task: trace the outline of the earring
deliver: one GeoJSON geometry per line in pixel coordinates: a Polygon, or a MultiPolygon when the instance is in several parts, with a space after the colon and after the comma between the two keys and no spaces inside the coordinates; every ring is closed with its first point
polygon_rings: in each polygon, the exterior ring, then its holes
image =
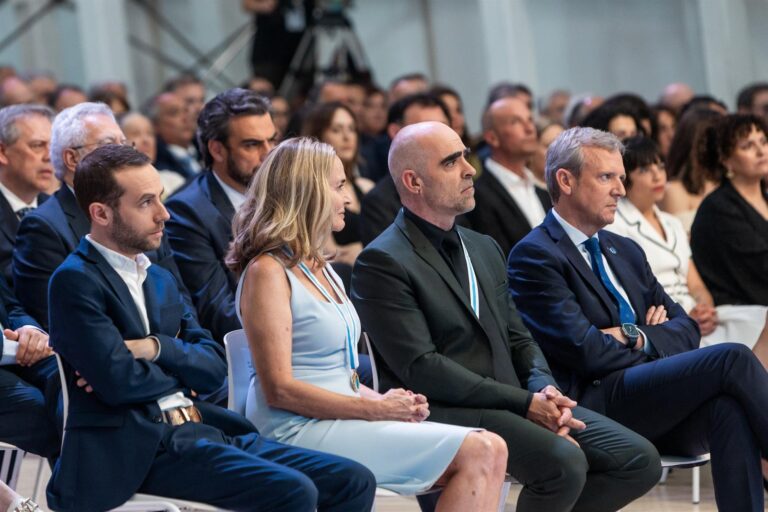
{"type": "Polygon", "coordinates": [[[734,173],[731,168],[726,168],[726,170],[725,177],[730,180],[731,179],[734,177],[734,173]]]}

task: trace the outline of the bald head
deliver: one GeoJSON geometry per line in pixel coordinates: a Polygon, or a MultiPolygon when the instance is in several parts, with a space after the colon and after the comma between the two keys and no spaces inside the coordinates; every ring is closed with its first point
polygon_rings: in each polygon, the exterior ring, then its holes
{"type": "Polygon", "coordinates": [[[428,147],[431,147],[432,140],[452,136],[457,136],[455,131],[443,123],[434,121],[428,121],[409,125],[399,130],[392,142],[388,156],[388,164],[390,172],[397,188],[401,195],[402,178],[403,172],[407,169],[413,170],[418,175],[422,175],[428,161],[428,147]]]}
{"type": "Polygon", "coordinates": [[[694,92],[690,86],[684,83],[671,83],[664,88],[659,101],[662,105],[666,106],[676,112],[679,112],[681,108],[693,98],[694,92]]]}

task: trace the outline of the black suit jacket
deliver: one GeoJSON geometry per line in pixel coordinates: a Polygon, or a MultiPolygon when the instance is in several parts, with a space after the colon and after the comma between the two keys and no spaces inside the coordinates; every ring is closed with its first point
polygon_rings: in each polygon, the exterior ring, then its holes
{"type": "MultiPolygon", "coordinates": [[[[0,193],[0,271],[5,278],[9,286],[12,286],[12,275],[11,264],[13,252],[16,242],[16,238],[19,225],[19,219],[11,207],[4,195],[0,193]]],[[[49,196],[41,192],[37,197],[39,207],[49,196]]]]}
{"type": "Polygon", "coordinates": [[[602,333],[600,329],[620,326],[618,309],[604,286],[550,211],[542,224],[517,244],[510,254],[508,262],[509,283],[512,295],[528,328],[543,349],[563,393],[579,401],[584,406],[600,412],[604,411],[603,391],[596,392],[603,376],[629,367],[697,348],[700,340],[698,325],[665,292],[654,276],[639,245],[629,239],[601,229],[598,235],[602,252],[614,273],[621,283],[637,316],[637,324],[650,340],[657,353],[654,357],[642,351],[631,351],[610,335],[602,333]],[[657,326],[645,325],[645,314],[651,305],[664,305],[669,321],[657,326]]]}
{"type": "Polygon", "coordinates": [[[194,179],[183,189],[169,199],[166,204],[171,216],[167,224],[167,232],[181,276],[192,296],[201,324],[213,333],[214,339],[221,340],[228,332],[241,328],[235,309],[235,293],[238,279],[223,263],[232,235],[232,221],[235,210],[211,171],[206,171],[194,179]]]}
{"type": "MultiPolygon", "coordinates": [[[[473,211],[466,213],[473,229],[488,235],[496,240],[505,255],[535,226],[531,226],[523,212],[498,179],[490,172],[485,169],[475,184],[475,195],[476,205],[473,211]]],[[[547,191],[535,186],[536,193],[545,211],[551,208],[551,200],[547,191]]]]}
{"type": "MultiPolygon", "coordinates": [[[[63,184],[60,189],[41,206],[26,215],[20,224],[17,236],[16,248],[13,255],[13,276],[16,295],[26,311],[47,329],[48,323],[48,285],[50,277],[56,269],[77,246],[81,238],[90,232],[90,223],[67,185],[63,184]]],[[[165,236],[159,249],[145,253],[152,262],[166,268],[182,283],[167,240],[165,236]]]]}
{"type": "Polygon", "coordinates": [[[440,409],[442,418],[451,418],[451,408],[478,409],[503,409],[525,416],[533,393],[554,382],[542,352],[523,324],[508,293],[503,254],[491,238],[458,226],[474,267],[478,282],[489,311],[481,311],[479,315],[492,315],[497,333],[488,333],[472,311],[468,296],[444,260],[422,232],[401,212],[393,224],[358,256],[352,279],[352,299],[361,318],[364,330],[371,336],[380,368],[380,379],[383,388],[404,387],[426,395],[433,409],[440,409]],[[508,376],[514,384],[505,384],[495,379],[489,336],[502,336],[517,375],[508,376]]]}
{"type": "Polygon", "coordinates": [[[387,173],[376,185],[371,191],[362,198],[361,202],[360,223],[361,239],[364,245],[369,244],[393,222],[402,205],[392,177],[387,173]]]}
{"type": "Polygon", "coordinates": [[[69,396],[69,410],[61,457],[54,468],[48,491],[48,504],[57,510],[98,511],[110,509],[121,504],[137,491],[146,477],[158,451],[161,439],[168,426],[161,422],[157,400],[176,391],[206,393],[214,391],[222,385],[227,370],[222,349],[211,338],[210,333],[198,325],[193,311],[181,294],[176,279],[166,270],[156,265],[150,266],[143,288],[150,331],[160,341],[160,353],[154,362],[134,358],[123,340],[145,338],[146,333],[133,298],[124,282],[93,245],[83,238],[74,254],[70,255],[51,277],[51,295],[57,298],[51,302],[51,346],[62,357],[69,396]],[[90,394],[75,384],[76,371],[89,382],[94,391],[90,394]]]}
{"type": "Polygon", "coordinates": [[[178,160],[168,148],[168,145],[160,137],[156,137],[156,147],[157,149],[155,162],[153,163],[157,170],[168,170],[178,173],[186,179],[190,179],[194,177],[195,173],[189,170],[184,163],[178,160]]]}
{"type": "Polygon", "coordinates": [[[697,268],[717,304],[758,304],[768,306],[768,222],[738,193],[728,179],[723,184],[704,199],[697,212],[691,231],[691,243],[692,255],[697,268]]]}

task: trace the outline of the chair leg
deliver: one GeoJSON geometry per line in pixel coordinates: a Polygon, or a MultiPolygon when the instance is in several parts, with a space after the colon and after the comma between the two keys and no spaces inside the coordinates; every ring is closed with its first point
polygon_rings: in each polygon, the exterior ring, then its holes
{"type": "Polygon", "coordinates": [[[511,481],[505,479],[501,492],[499,505],[498,512],[504,512],[507,499],[511,489],[511,481]]]}
{"type": "Polygon", "coordinates": [[[692,468],[692,504],[700,504],[700,466],[696,466],[692,468]]]}
{"type": "Polygon", "coordinates": [[[665,467],[663,469],[662,467],[662,472],[661,477],[659,481],[659,484],[665,484],[669,474],[669,468],[665,467]]]}
{"type": "Polygon", "coordinates": [[[40,456],[39,460],[37,472],[32,496],[33,501],[38,502],[40,501],[39,497],[39,493],[41,485],[42,474],[44,465],[47,460],[40,456]]]}

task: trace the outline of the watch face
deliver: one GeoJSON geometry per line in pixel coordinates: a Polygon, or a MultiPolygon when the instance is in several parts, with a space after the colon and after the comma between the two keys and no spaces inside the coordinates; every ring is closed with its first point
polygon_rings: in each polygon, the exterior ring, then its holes
{"type": "Polygon", "coordinates": [[[627,323],[623,324],[622,325],[622,331],[623,329],[625,335],[629,337],[634,337],[639,336],[639,332],[635,324],[627,323]]]}

